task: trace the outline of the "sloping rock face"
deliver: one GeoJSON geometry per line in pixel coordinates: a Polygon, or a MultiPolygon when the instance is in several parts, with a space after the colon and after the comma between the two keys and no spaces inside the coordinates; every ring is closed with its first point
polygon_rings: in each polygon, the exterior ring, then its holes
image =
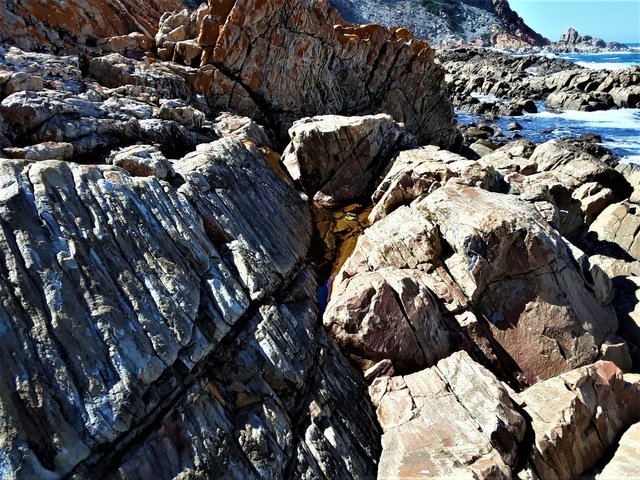
{"type": "Polygon", "coordinates": [[[309,210],[296,192],[267,167],[263,159],[235,139],[206,144],[173,165],[183,179],[179,188],[152,177],[131,177],[115,166],[84,166],[56,161],[34,163],[3,161],[1,166],[2,279],[3,367],[7,373],[0,398],[7,434],[3,438],[3,470],[13,478],[113,475],[122,478],[172,478],[177,475],[231,474],[243,478],[282,474],[284,467],[303,476],[365,476],[373,474],[377,456],[376,427],[360,381],[316,324],[315,278],[304,266],[311,233],[309,210]],[[330,405],[343,410],[355,398],[362,398],[361,418],[347,411],[330,416],[330,405]]]}
{"type": "Polygon", "coordinates": [[[457,352],[438,363],[435,367],[409,375],[394,377],[381,377],[372,384],[369,391],[374,402],[383,431],[382,442],[383,449],[377,478],[511,478],[513,466],[518,454],[518,446],[525,434],[525,420],[517,410],[506,389],[490,372],[475,362],[465,352],[457,352]]]}
{"type": "Polygon", "coordinates": [[[146,0],[138,1],[124,0],[120,1],[112,0],[86,1],[81,0],[42,2],[36,0],[18,1],[8,0],[0,3],[0,43],[8,43],[27,50],[40,51],[52,51],[58,53],[79,53],[86,52],[96,46],[98,39],[120,35],[126,35],[135,31],[140,32],[152,37],[157,30],[157,24],[163,12],[180,8],[182,4],[177,0],[146,0]]]}
{"type": "MultiPolygon", "coordinates": [[[[234,111],[276,125],[284,131],[297,119],[320,114],[355,115],[386,112],[412,132],[420,143],[433,143],[451,148],[457,141],[453,112],[443,92],[443,71],[433,63],[434,52],[425,41],[416,40],[406,29],[391,30],[379,25],[353,26],[345,23],[336,11],[326,3],[307,0],[277,0],[266,2],[254,0],[239,0],[222,4],[212,2],[207,10],[203,9],[196,42],[202,42],[199,66],[212,65],[207,96],[211,107],[234,111]]],[[[195,38],[187,35],[193,20],[187,16],[167,16],[163,21],[171,25],[166,28],[161,23],[160,31],[180,31],[175,38],[159,37],[158,48],[173,51],[183,42],[195,38]]],[[[192,65],[192,57],[185,64],[192,65]]]]}

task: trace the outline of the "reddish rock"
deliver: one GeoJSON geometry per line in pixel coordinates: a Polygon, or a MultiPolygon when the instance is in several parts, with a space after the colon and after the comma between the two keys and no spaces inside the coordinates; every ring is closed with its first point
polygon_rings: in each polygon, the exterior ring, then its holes
{"type": "Polygon", "coordinates": [[[163,12],[181,8],[181,3],[177,0],[99,0],[95,1],[75,0],[48,2],[37,0],[26,0],[17,2],[0,2],[0,42],[12,44],[27,50],[38,50],[61,51],[68,53],[80,53],[88,51],[99,39],[116,36],[127,35],[132,32],[140,32],[150,37],[156,34],[159,19],[163,12]]]}

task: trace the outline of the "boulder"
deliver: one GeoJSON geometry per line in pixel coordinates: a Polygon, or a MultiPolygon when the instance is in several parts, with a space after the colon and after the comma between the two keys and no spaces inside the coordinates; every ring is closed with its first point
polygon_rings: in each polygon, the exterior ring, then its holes
{"type": "Polygon", "coordinates": [[[599,362],[592,365],[574,370],[539,383],[518,394],[517,398],[531,419],[531,427],[535,436],[530,460],[540,478],[557,478],[561,480],[577,478],[595,464],[615,442],[627,426],[637,422],[640,414],[640,380],[637,375],[624,375],[612,362],[599,362]]]}
{"type": "Polygon", "coordinates": [[[451,275],[474,306],[475,312],[485,319],[493,341],[507,354],[501,360],[513,363],[505,370],[513,372],[523,384],[531,384],[593,361],[606,335],[617,331],[617,320],[612,307],[600,304],[575,268],[573,259],[559,234],[544,221],[534,207],[512,196],[492,193],[479,189],[449,183],[427,197],[417,206],[439,227],[441,236],[454,252],[444,260],[451,275]]]}
{"type": "Polygon", "coordinates": [[[523,440],[526,427],[524,418],[519,414],[506,389],[490,372],[475,362],[464,352],[456,352],[433,367],[410,375],[377,378],[369,389],[382,430],[382,453],[378,473],[378,478],[510,478],[519,452],[519,443],[523,440]]]}
{"type": "Polygon", "coordinates": [[[625,201],[625,202],[612,204],[605,208],[591,225],[589,229],[590,234],[593,240],[600,242],[608,242],[617,245],[623,252],[637,260],[640,259],[640,214],[636,205],[625,201]]]}
{"type": "Polygon", "coordinates": [[[426,195],[445,184],[450,179],[456,177],[459,181],[471,186],[476,186],[490,190],[499,190],[501,186],[501,178],[492,166],[485,166],[481,162],[471,161],[461,156],[434,146],[428,146],[417,149],[406,150],[399,153],[390,164],[382,181],[377,187],[372,197],[374,206],[369,217],[370,223],[374,223],[390,213],[396,208],[401,205],[409,204],[416,199],[426,195]]]}
{"type": "Polygon", "coordinates": [[[4,151],[8,158],[32,160],[34,161],[58,159],[56,160],[70,160],[73,156],[74,152],[74,148],[72,144],[63,142],[46,142],[43,143],[21,148],[20,147],[6,148],[4,151]]]}
{"type": "Polygon", "coordinates": [[[303,190],[320,205],[330,207],[352,203],[364,195],[372,182],[386,166],[387,162],[398,149],[410,144],[412,138],[389,115],[381,114],[373,116],[355,117],[322,116],[296,121],[289,131],[291,142],[283,153],[282,162],[295,182],[299,182],[303,190]]]}
{"type": "Polygon", "coordinates": [[[154,176],[162,180],[166,179],[174,174],[172,166],[166,158],[157,147],[150,145],[135,145],[130,147],[125,147],[111,153],[107,159],[107,162],[124,169],[129,175],[134,176],[145,177],[154,176]]]}

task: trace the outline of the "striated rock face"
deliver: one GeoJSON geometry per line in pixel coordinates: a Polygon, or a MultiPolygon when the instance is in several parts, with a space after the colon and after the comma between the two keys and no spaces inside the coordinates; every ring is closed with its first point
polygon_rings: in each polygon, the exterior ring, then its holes
{"type": "Polygon", "coordinates": [[[98,40],[102,38],[128,34],[135,31],[144,33],[148,37],[153,36],[157,29],[157,23],[163,11],[179,9],[182,4],[177,0],[144,0],[140,1],[124,0],[119,1],[113,0],[85,1],[80,0],[44,2],[36,0],[6,1],[0,4],[0,42],[12,44],[24,49],[39,51],[52,51],[58,53],[83,53],[96,46],[98,40]]]}
{"type": "MultiPolygon", "coordinates": [[[[455,145],[457,141],[453,112],[443,92],[443,71],[433,63],[434,52],[426,42],[417,40],[405,29],[391,30],[378,25],[352,26],[345,23],[336,11],[323,2],[313,2],[309,0],[275,0],[266,2],[254,0],[238,0],[222,4],[216,3],[195,13],[195,20],[188,16],[167,16],[159,29],[175,33],[174,37],[159,37],[158,48],[171,50],[197,36],[202,48],[199,66],[213,65],[206,95],[212,107],[231,110],[277,126],[284,131],[297,119],[320,114],[354,115],[385,112],[401,123],[422,143],[433,143],[448,147],[455,145]],[[198,33],[190,32],[201,11],[204,15],[198,25],[198,33]]],[[[181,62],[192,65],[196,57],[181,62]]]]}
{"type": "Polygon", "coordinates": [[[487,370],[475,362],[465,352],[457,352],[439,362],[435,367],[409,375],[394,377],[381,377],[372,384],[369,390],[383,431],[382,442],[383,449],[377,478],[511,478],[520,443],[523,439],[526,427],[524,418],[518,412],[505,387],[487,370]]]}
{"type": "Polygon", "coordinates": [[[206,144],[173,165],[184,181],[178,188],[152,177],[131,177],[118,167],[80,165],[54,161],[1,163],[0,216],[2,220],[3,273],[0,285],[5,299],[0,314],[3,325],[5,382],[0,398],[6,431],[2,461],[5,471],[15,471],[11,478],[115,475],[122,478],[172,478],[176,475],[230,472],[245,478],[269,471],[276,475],[286,466],[306,476],[372,475],[377,456],[376,429],[360,382],[316,324],[315,280],[303,266],[311,234],[309,210],[294,191],[266,166],[264,160],[235,139],[206,144]],[[334,402],[337,409],[353,406],[353,398],[363,399],[361,408],[327,417],[334,402]],[[254,380],[234,384],[246,374],[254,380]]]}

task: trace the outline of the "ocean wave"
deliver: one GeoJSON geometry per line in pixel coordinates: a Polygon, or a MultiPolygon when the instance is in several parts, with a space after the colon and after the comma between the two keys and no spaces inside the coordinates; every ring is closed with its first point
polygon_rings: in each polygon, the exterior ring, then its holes
{"type": "Polygon", "coordinates": [[[610,128],[613,129],[629,129],[640,130],[640,109],[621,109],[617,110],[612,110],[591,112],[575,111],[552,112],[547,111],[529,115],[534,118],[547,119],[555,119],[575,122],[580,124],[584,127],[590,127],[602,129],[610,128]]]}
{"type": "MultiPolygon", "coordinates": [[[[627,62],[602,62],[580,61],[573,61],[578,65],[586,68],[600,70],[619,70],[632,67],[638,64],[637,63],[627,62]]],[[[572,60],[571,58],[567,60],[572,60]]]]}

